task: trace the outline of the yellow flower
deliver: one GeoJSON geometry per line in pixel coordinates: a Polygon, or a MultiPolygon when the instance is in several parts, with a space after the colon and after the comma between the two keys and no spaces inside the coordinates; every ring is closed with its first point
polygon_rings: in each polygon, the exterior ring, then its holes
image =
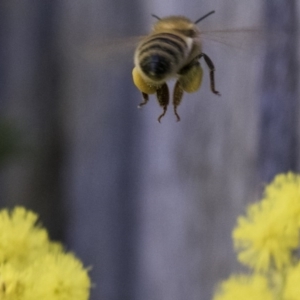
{"type": "Polygon", "coordinates": [[[290,174],[277,176],[274,181],[266,188],[265,197],[261,202],[250,205],[247,211],[247,215],[239,217],[237,226],[233,232],[234,245],[238,253],[238,260],[257,271],[268,271],[272,266],[279,270],[290,265],[292,257],[292,251],[296,249],[299,245],[299,227],[300,205],[299,176],[290,174]]]}
{"type": "Polygon", "coordinates": [[[34,284],[30,290],[29,288],[23,300],[41,300],[39,299],[48,300],[87,300],[89,297],[89,292],[91,284],[87,270],[83,268],[82,263],[71,253],[51,253],[39,258],[33,266],[32,271],[34,284]]]}
{"type": "Polygon", "coordinates": [[[24,300],[24,294],[27,289],[31,287],[30,281],[27,275],[27,271],[23,271],[17,270],[10,264],[2,264],[0,267],[0,300],[24,300]]]}
{"type": "Polygon", "coordinates": [[[279,216],[273,211],[267,211],[262,209],[260,204],[256,204],[249,207],[247,217],[239,217],[237,226],[233,232],[234,245],[238,252],[238,258],[240,262],[258,271],[268,271],[273,265],[278,269],[288,266],[291,262],[292,255],[291,251],[297,248],[298,244],[298,239],[299,233],[296,225],[291,222],[282,223],[279,216]]]}
{"type": "Polygon", "coordinates": [[[247,275],[235,275],[237,276],[232,276],[227,280],[221,283],[213,299],[214,300],[272,300],[273,296],[271,291],[268,285],[267,279],[261,275],[245,276],[247,275]]]}
{"type": "Polygon", "coordinates": [[[42,251],[46,251],[49,246],[48,234],[45,229],[43,229],[36,225],[38,216],[32,212],[28,211],[21,207],[17,207],[11,212],[4,210],[0,211],[0,263],[7,262],[15,264],[21,267],[31,261],[35,260],[36,256],[40,254],[42,251]]]}
{"type": "Polygon", "coordinates": [[[0,300],[55,300],[88,300],[90,288],[91,285],[87,270],[83,268],[83,266],[79,260],[73,255],[69,253],[49,253],[44,256],[40,256],[36,261],[22,270],[19,269],[10,264],[2,264],[0,267],[0,300]]]}
{"type": "Polygon", "coordinates": [[[266,187],[264,194],[264,201],[269,203],[280,212],[280,216],[281,220],[293,219],[297,224],[299,229],[300,225],[300,175],[296,174],[289,172],[290,173],[277,175],[272,183],[266,187]]]}
{"type": "Polygon", "coordinates": [[[62,245],[58,243],[50,242],[46,230],[36,226],[37,217],[34,213],[27,211],[23,208],[16,208],[11,213],[6,210],[0,211],[0,299],[3,300],[75,300],[87,300],[89,297],[89,292],[91,284],[87,271],[82,264],[73,254],[64,252],[62,245]]]}
{"type": "Polygon", "coordinates": [[[300,263],[298,263],[298,265],[294,267],[289,269],[286,276],[286,282],[283,297],[284,300],[299,300],[300,298],[300,284],[299,286],[300,280],[300,263]]]}

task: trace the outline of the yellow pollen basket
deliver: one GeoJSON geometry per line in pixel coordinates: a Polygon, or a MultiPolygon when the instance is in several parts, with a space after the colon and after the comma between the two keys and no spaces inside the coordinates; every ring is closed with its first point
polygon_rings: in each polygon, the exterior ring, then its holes
{"type": "Polygon", "coordinates": [[[197,91],[200,87],[202,82],[203,74],[203,70],[200,65],[196,64],[198,65],[193,66],[189,71],[182,76],[181,76],[179,80],[183,90],[188,93],[192,93],[197,91]]]}
{"type": "Polygon", "coordinates": [[[158,87],[153,85],[149,85],[142,77],[138,71],[136,67],[134,67],[132,72],[133,80],[134,83],[137,88],[142,92],[148,94],[154,94],[156,91],[158,87]]]}

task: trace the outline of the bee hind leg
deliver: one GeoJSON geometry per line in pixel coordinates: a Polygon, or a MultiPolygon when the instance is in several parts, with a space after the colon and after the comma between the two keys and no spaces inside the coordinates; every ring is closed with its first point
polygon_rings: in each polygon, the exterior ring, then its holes
{"type": "Polygon", "coordinates": [[[166,83],[165,82],[162,86],[157,89],[156,94],[159,105],[163,108],[163,113],[158,117],[158,121],[159,123],[161,119],[166,113],[169,102],[169,91],[168,87],[166,83]]]}
{"type": "Polygon", "coordinates": [[[177,121],[180,121],[180,118],[177,112],[177,108],[180,104],[182,100],[183,94],[184,92],[191,93],[196,92],[200,87],[202,82],[203,72],[203,71],[199,62],[198,61],[199,58],[197,58],[190,63],[182,68],[178,74],[179,78],[175,85],[174,90],[173,100],[174,110],[175,116],[177,117],[177,121]]]}
{"type": "Polygon", "coordinates": [[[174,113],[177,119],[177,122],[180,121],[180,117],[177,112],[177,108],[181,102],[182,101],[183,93],[184,92],[182,87],[179,81],[177,81],[175,85],[173,95],[173,99],[174,113]]]}
{"type": "Polygon", "coordinates": [[[183,68],[182,68],[178,74],[180,76],[178,81],[179,81],[183,90],[184,91],[188,93],[192,93],[196,92],[200,88],[202,81],[203,75],[203,71],[201,66],[199,62],[195,59],[195,60],[183,68]]]}

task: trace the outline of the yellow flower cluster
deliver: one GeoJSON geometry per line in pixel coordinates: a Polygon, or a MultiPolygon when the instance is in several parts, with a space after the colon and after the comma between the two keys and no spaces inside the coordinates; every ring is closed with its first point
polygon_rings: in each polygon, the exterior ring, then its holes
{"type": "Polygon", "coordinates": [[[258,274],[251,276],[241,275],[237,276],[233,276],[226,281],[221,284],[217,293],[214,300],[272,300],[272,294],[268,286],[268,282],[264,276],[258,274]]]}
{"type": "Polygon", "coordinates": [[[238,260],[245,265],[251,268],[254,273],[250,276],[237,275],[232,277],[220,285],[214,299],[216,300],[239,299],[269,299],[300,300],[300,265],[299,258],[296,254],[300,244],[300,176],[292,173],[277,175],[273,182],[265,188],[262,200],[249,206],[246,215],[238,218],[237,225],[232,234],[235,248],[238,253],[238,260]]]}
{"type": "Polygon", "coordinates": [[[258,271],[266,272],[272,267],[280,270],[290,265],[292,257],[292,251],[298,248],[299,244],[300,214],[300,176],[290,173],[286,175],[278,175],[270,185],[266,187],[263,199],[258,203],[253,204],[249,206],[246,216],[242,216],[238,218],[238,224],[233,232],[233,236],[235,247],[239,253],[238,258],[240,262],[258,271]]]}
{"type": "Polygon", "coordinates": [[[37,225],[37,215],[21,207],[17,207],[12,211],[4,210],[0,211],[0,300],[7,300],[87,300],[89,297],[89,292],[91,284],[87,271],[82,264],[73,254],[64,252],[62,245],[50,241],[46,230],[37,225]]]}

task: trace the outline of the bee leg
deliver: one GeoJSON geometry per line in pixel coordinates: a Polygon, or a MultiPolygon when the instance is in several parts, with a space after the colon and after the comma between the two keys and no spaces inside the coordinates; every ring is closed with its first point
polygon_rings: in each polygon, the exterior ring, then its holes
{"type": "Polygon", "coordinates": [[[180,117],[177,112],[177,108],[181,102],[183,94],[183,89],[179,81],[180,80],[178,80],[175,85],[174,89],[173,98],[174,111],[175,115],[177,118],[177,122],[180,121],[180,117]]]}
{"type": "Polygon", "coordinates": [[[139,104],[138,107],[139,108],[140,108],[144,105],[146,105],[149,99],[149,95],[143,92],[142,93],[143,99],[144,101],[139,104]]]}
{"type": "Polygon", "coordinates": [[[169,103],[169,91],[168,87],[166,83],[165,82],[162,86],[157,89],[156,93],[159,104],[163,109],[163,112],[158,118],[159,123],[161,119],[165,114],[167,110],[167,107],[169,103]]]}
{"type": "Polygon", "coordinates": [[[215,94],[220,95],[220,93],[219,92],[215,90],[215,84],[214,75],[215,69],[214,65],[212,61],[209,57],[209,56],[202,52],[200,57],[203,57],[207,65],[210,70],[210,81],[211,91],[215,94]]]}

